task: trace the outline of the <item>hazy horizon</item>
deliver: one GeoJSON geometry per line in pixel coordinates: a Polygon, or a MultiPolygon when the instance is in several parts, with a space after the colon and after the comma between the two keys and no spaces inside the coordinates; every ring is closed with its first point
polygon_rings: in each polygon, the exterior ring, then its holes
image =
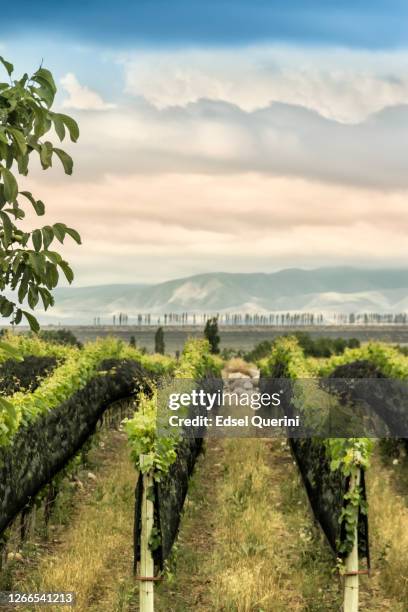
{"type": "Polygon", "coordinates": [[[66,321],[71,323],[90,322],[97,319],[105,324],[122,313],[134,321],[142,314],[163,315],[167,313],[217,313],[222,314],[233,313],[265,315],[275,312],[311,312],[325,314],[325,320],[333,320],[333,313],[374,313],[408,315],[408,271],[404,269],[368,269],[345,267],[324,267],[312,270],[293,268],[272,273],[210,273],[194,275],[150,284],[131,283],[123,284],[116,283],[70,287],[60,287],[55,290],[55,306],[46,313],[37,311],[41,321],[66,321]]]}
{"type": "Polygon", "coordinates": [[[320,270],[347,269],[351,270],[384,271],[395,271],[408,272],[408,267],[398,266],[393,267],[389,266],[354,266],[350,265],[338,266],[331,266],[307,267],[296,266],[267,271],[261,271],[255,270],[243,272],[223,270],[215,271],[206,271],[195,274],[189,274],[185,276],[171,277],[155,282],[143,282],[136,280],[135,281],[88,284],[84,285],[76,283],[72,285],[61,283],[59,287],[63,289],[87,288],[109,286],[149,286],[193,278],[198,276],[215,275],[271,275],[289,271],[297,271],[312,272],[320,270]]]}

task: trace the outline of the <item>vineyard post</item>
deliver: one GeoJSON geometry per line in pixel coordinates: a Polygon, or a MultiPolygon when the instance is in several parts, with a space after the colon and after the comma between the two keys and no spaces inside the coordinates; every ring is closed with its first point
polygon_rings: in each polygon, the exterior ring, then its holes
{"type": "MultiPolygon", "coordinates": [[[[141,516],[141,539],[140,562],[140,586],[139,590],[140,596],[140,612],[154,612],[154,562],[150,545],[151,536],[153,528],[154,514],[154,505],[151,496],[153,488],[153,474],[149,471],[143,474],[143,486],[141,516]]],[[[142,471],[145,464],[146,455],[140,455],[140,464],[142,471]]]]}
{"type": "MultiPolygon", "coordinates": [[[[359,577],[358,532],[358,519],[359,507],[353,509],[356,514],[355,518],[354,537],[353,546],[346,558],[345,565],[344,599],[344,612],[358,612],[359,602],[359,577]]],[[[361,473],[361,468],[359,467],[351,473],[350,478],[349,491],[351,495],[360,485],[361,473]]]]}

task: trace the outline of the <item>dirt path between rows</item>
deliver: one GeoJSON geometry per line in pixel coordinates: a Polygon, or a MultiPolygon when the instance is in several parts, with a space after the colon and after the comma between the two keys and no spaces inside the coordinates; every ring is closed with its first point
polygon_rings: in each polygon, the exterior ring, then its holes
{"type": "MultiPolygon", "coordinates": [[[[335,562],[326,542],[314,523],[304,491],[286,441],[257,439],[207,439],[205,454],[199,460],[191,483],[175,554],[169,568],[170,579],[162,583],[157,590],[156,602],[158,612],[213,612],[220,611],[243,612],[319,611],[340,610],[341,593],[339,581],[331,572],[335,562]]],[[[257,371],[229,372],[226,387],[239,393],[256,391],[257,371]]]]}

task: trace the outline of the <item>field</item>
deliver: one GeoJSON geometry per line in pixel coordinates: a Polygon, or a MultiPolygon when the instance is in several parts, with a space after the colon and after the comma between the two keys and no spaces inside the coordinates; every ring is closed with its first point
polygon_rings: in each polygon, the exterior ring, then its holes
{"type": "MultiPolygon", "coordinates": [[[[277,330],[249,329],[220,330],[224,342],[242,338],[241,348],[254,348],[249,338],[275,337],[269,352],[253,364],[236,357],[226,361],[211,352],[208,340],[192,337],[188,330],[166,329],[166,338],[187,336],[179,358],[143,351],[116,337],[98,338],[81,346],[62,344],[33,335],[10,334],[5,338],[15,355],[2,354],[0,361],[0,560],[0,591],[46,592],[75,591],[77,609],[97,612],[153,610],[176,612],[202,611],[279,612],[290,608],[297,611],[355,610],[356,585],[361,610],[404,612],[408,607],[408,463],[405,441],[391,435],[387,441],[371,438],[327,438],[318,432],[328,418],[316,400],[328,390],[319,383],[329,377],[360,376],[362,371],[402,382],[408,378],[408,358],[390,343],[372,342],[346,348],[333,342],[337,329],[324,330],[331,355],[316,358],[313,337],[303,346],[297,337],[277,335],[277,330]],[[185,393],[194,388],[194,380],[209,390],[226,389],[237,394],[237,402],[247,393],[269,392],[272,378],[293,383],[286,411],[298,406],[304,422],[313,419],[314,438],[224,438],[183,437],[179,432],[157,433],[158,387],[179,384],[185,393]],[[301,395],[295,381],[307,378],[316,386],[312,396],[301,395]]],[[[21,609],[33,610],[28,600],[21,609]]],[[[135,330],[120,329],[124,335],[135,330]]]]}
{"type": "MultiPolygon", "coordinates": [[[[285,333],[289,334],[297,331],[305,331],[313,337],[341,337],[346,338],[355,337],[362,341],[376,341],[408,344],[408,326],[404,325],[330,326],[300,326],[296,327],[264,326],[229,326],[220,326],[221,348],[227,348],[240,349],[246,351],[252,349],[254,345],[266,339],[273,339],[285,333]]],[[[154,350],[154,335],[158,326],[132,325],[134,326],[67,326],[81,342],[94,340],[99,337],[114,336],[128,342],[131,336],[134,336],[139,347],[144,347],[150,352],[154,350]]],[[[186,340],[190,337],[202,337],[202,326],[174,326],[168,325],[164,328],[167,353],[173,353],[177,350],[181,351],[186,340]]],[[[58,327],[46,327],[42,329],[58,329],[58,327]]]]}

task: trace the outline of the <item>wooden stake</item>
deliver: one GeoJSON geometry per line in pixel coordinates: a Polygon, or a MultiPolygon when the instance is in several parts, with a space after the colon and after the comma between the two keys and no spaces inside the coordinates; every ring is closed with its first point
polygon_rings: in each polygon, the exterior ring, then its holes
{"type": "MultiPolygon", "coordinates": [[[[153,527],[154,517],[154,503],[147,497],[153,492],[153,478],[150,472],[143,475],[143,490],[141,514],[141,529],[140,570],[140,586],[139,590],[140,596],[140,612],[154,612],[154,562],[151,550],[149,544],[153,527]],[[142,579],[147,577],[147,580],[142,579]],[[153,578],[149,581],[148,578],[153,578]]],[[[143,454],[140,458],[141,469],[143,468],[145,457],[143,454]]]]}
{"type": "MultiPolygon", "coordinates": [[[[359,604],[359,577],[358,534],[358,509],[356,509],[356,525],[354,535],[353,547],[346,559],[345,564],[345,568],[346,572],[344,586],[344,612],[358,612],[359,604]]],[[[361,474],[361,470],[359,467],[350,477],[349,490],[351,494],[360,484],[361,474]]]]}

